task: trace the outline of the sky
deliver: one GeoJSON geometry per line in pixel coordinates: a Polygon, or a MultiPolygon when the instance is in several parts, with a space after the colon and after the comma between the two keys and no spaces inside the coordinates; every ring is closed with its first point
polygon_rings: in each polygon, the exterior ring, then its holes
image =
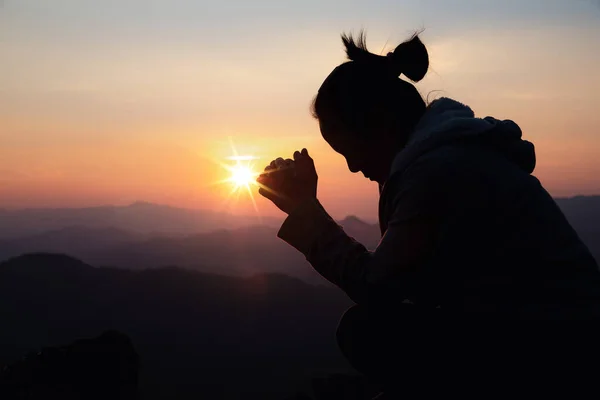
{"type": "MultiPolygon", "coordinates": [[[[0,208],[123,205],[140,201],[245,214],[256,212],[248,194],[230,197],[231,185],[217,183],[229,175],[219,164],[228,163],[232,142],[239,155],[253,155],[258,170],[278,156],[289,157],[295,149],[308,148],[315,161],[319,175],[319,198],[332,215],[339,218],[351,214],[374,221],[377,214],[377,187],[359,174],[350,174],[342,157],[329,148],[320,135],[317,122],[310,116],[309,106],[324,78],[345,59],[339,33],[367,29],[370,50],[385,53],[420,29],[431,58],[430,74],[416,86],[428,101],[445,95],[470,105],[477,115],[515,120],[536,147],[539,162],[535,174],[554,197],[600,194],[600,1],[596,0],[350,0],[256,1],[149,0],[0,0],[0,208]]],[[[264,199],[256,200],[259,215],[280,215],[279,211],[264,199]]]]}

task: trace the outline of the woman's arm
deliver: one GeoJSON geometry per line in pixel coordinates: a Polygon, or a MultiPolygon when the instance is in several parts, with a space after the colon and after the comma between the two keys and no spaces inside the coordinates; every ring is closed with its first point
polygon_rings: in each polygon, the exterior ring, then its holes
{"type": "Polygon", "coordinates": [[[416,168],[410,175],[402,177],[402,187],[393,193],[389,193],[392,213],[387,229],[378,246],[374,251],[369,251],[362,245],[346,234],[343,230],[327,213],[316,199],[307,199],[290,214],[279,231],[278,236],[304,254],[313,267],[324,277],[344,290],[354,302],[362,304],[392,299],[396,301],[405,299],[412,275],[432,254],[439,223],[439,207],[434,206],[436,187],[416,168]]]}

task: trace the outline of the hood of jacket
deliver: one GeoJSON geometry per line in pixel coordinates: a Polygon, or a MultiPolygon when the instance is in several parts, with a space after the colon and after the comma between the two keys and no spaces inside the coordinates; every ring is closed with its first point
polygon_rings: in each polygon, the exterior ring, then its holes
{"type": "Polygon", "coordinates": [[[492,117],[477,118],[468,106],[448,98],[441,98],[431,104],[413,131],[404,149],[398,153],[392,164],[390,176],[403,172],[417,158],[423,154],[442,146],[460,142],[467,142],[478,143],[485,146],[491,146],[528,173],[532,173],[536,163],[534,144],[522,139],[522,132],[518,125],[510,120],[498,120],[492,117]]]}

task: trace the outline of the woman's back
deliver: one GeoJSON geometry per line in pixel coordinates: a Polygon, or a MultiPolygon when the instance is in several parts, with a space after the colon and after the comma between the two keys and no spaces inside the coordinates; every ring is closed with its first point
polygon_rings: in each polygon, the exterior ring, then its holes
{"type": "Polygon", "coordinates": [[[440,186],[434,207],[441,216],[438,239],[431,258],[420,275],[426,280],[431,279],[434,285],[423,285],[440,305],[468,312],[490,312],[525,318],[561,318],[600,317],[600,272],[595,261],[554,201],[537,179],[492,146],[469,141],[440,147],[420,157],[415,163],[421,164],[420,173],[429,175],[425,179],[440,186]]]}

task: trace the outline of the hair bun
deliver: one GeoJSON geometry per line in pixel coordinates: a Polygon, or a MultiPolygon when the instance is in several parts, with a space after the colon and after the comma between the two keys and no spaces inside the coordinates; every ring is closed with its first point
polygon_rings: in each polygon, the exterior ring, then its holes
{"type": "Polygon", "coordinates": [[[386,74],[390,74],[397,78],[399,75],[403,74],[416,83],[425,77],[429,66],[429,59],[427,50],[425,46],[421,41],[417,34],[407,41],[401,44],[392,52],[388,53],[387,57],[374,54],[369,52],[367,48],[365,31],[361,31],[357,38],[347,34],[342,34],[342,40],[345,47],[348,59],[357,63],[368,66],[374,71],[382,71],[386,74]]]}
{"type": "Polygon", "coordinates": [[[411,39],[401,44],[392,52],[388,53],[388,58],[391,62],[394,73],[398,76],[403,74],[413,81],[417,82],[423,79],[427,72],[429,67],[429,58],[427,50],[417,34],[415,34],[411,39]]]}

